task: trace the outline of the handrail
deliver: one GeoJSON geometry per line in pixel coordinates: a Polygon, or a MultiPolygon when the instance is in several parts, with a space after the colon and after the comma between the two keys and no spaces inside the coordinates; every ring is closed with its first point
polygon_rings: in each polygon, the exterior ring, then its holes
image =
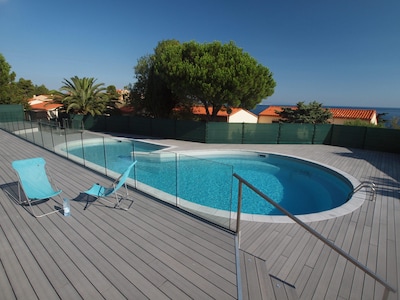
{"type": "Polygon", "coordinates": [[[238,235],[240,232],[240,210],[242,199],[242,185],[243,183],[264,199],[294,221],[331,248],[332,249],[341,255],[373,278],[380,283],[386,288],[395,293],[396,289],[393,287],[381,277],[362,264],[357,260],[340,248],[309,226],[288,211],[263,193],[247,181],[238,175],[239,174],[234,173],[233,176],[239,180],[238,199],[238,212],[236,232],[238,235]]]}
{"type": "Polygon", "coordinates": [[[351,192],[350,193],[348,197],[349,198],[353,195],[360,190],[365,187],[370,187],[373,193],[373,201],[377,200],[376,199],[376,193],[375,184],[373,182],[369,181],[363,181],[351,192]]]}

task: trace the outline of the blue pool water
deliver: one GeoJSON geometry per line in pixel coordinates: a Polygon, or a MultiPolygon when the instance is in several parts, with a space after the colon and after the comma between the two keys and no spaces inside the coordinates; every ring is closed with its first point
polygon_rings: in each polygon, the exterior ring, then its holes
{"type": "Polygon", "coordinates": [[[133,153],[151,153],[166,148],[165,146],[143,142],[128,140],[110,140],[97,139],[92,142],[89,140],[85,141],[84,146],[79,143],[75,146],[61,149],[68,153],[84,159],[100,166],[105,167],[118,173],[122,173],[125,169],[127,162],[133,159],[133,153]]]}
{"type": "MultiPolygon", "coordinates": [[[[135,158],[138,162],[131,177],[142,183],[185,200],[209,207],[223,210],[236,211],[237,207],[238,181],[232,177],[232,173],[237,173],[272,199],[294,214],[306,214],[320,212],[337,207],[345,203],[352,188],[347,179],[333,171],[318,165],[293,158],[278,155],[241,152],[237,151],[225,153],[187,155],[179,154],[165,154],[152,152],[152,144],[148,144],[142,149],[135,145],[135,158]]],[[[107,168],[118,172],[122,172],[127,163],[132,159],[132,144],[128,142],[121,142],[108,145],[91,145],[82,149],[68,149],[69,153],[79,156],[82,152],[91,154],[85,158],[96,164],[104,166],[104,153],[107,153],[107,168]]],[[[273,215],[281,215],[281,213],[247,187],[243,185],[243,197],[242,212],[250,214],[273,215]]]]}

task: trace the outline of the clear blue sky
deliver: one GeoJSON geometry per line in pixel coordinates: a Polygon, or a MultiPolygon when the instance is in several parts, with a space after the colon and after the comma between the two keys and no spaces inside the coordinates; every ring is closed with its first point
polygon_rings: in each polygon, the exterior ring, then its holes
{"type": "Polygon", "coordinates": [[[300,101],[317,101],[325,105],[387,107],[400,107],[400,0],[292,0],[278,1],[256,0],[205,0],[201,1],[175,0],[148,0],[144,1],[116,0],[110,2],[94,0],[0,0],[0,51],[19,78],[30,79],[36,85],[43,84],[50,89],[60,89],[64,78],[68,79],[74,76],[97,78],[97,82],[122,88],[135,81],[133,68],[141,56],[151,54],[159,41],[167,39],[176,39],[182,42],[193,40],[201,43],[219,40],[224,43],[231,41],[273,72],[277,86],[274,94],[263,103],[270,104],[295,104],[300,101]]]}

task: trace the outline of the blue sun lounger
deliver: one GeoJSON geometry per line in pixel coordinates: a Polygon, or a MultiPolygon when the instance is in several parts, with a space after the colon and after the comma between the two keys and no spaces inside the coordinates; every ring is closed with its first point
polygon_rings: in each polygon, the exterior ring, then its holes
{"type": "MultiPolygon", "coordinates": [[[[114,208],[119,208],[127,210],[132,206],[133,201],[128,198],[128,190],[127,186],[126,181],[133,167],[137,162],[135,159],[127,168],[109,187],[105,187],[97,183],[92,186],[89,190],[83,191],[88,195],[95,197],[95,201],[100,198],[101,198],[105,201],[114,205],[114,208]],[[129,200],[131,203],[128,208],[124,208],[120,207],[121,201],[124,199],[129,200]],[[123,185],[125,188],[125,195],[120,194],[117,192],[123,185]],[[115,196],[115,201],[110,201],[105,198],[109,197],[111,196],[115,196]]],[[[87,209],[89,205],[89,199],[86,205],[84,209],[87,209]]]]}
{"type": "MultiPolygon", "coordinates": [[[[46,163],[44,159],[39,157],[13,161],[12,166],[16,172],[19,180],[18,183],[18,200],[20,205],[29,205],[32,215],[36,217],[42,217],[59,211],[63,209],[62,206],[61,190],[54,189],[50,181],[45,167],[46,163]],[[56,196],[60,196],[61,202],[60,207],[47,213],[39,214],[35,214],[34,210],[34,206],[56,196]],[[25,199],[23,199],[22,191],[25,195],[25,199]]],[[[54,198],[53,200],[58,203],[54,198]]]]}

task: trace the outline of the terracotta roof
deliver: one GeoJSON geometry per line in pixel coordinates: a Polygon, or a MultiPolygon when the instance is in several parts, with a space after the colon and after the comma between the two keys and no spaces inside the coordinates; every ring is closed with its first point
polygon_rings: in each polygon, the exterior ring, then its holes
{"type": "MultiPolygon", "coordinates": [[[[332,114],[334,119],[335,118],[350,119],[371,120],[376,112],[376,110],[368,109],[357,109],[337,108],[327,108],[332,114]]],[[[258,115],[260,116],[279,117],[279,115],[274,111],[281,111],[283,107],[288,108],[296,109],[296,106],[270,106],[263,111],[258,115]]]]}
{"type": "MultiPolygon", "coordinates": [[[[217,116],[224,117],[230,116],[244,109],[240,108],[231,108],[231,112],[229,115],[225,109],[221,110],[218,111],[217,116]]],[[[206,115],[206,111],[204,106],[195,106],[193,107],[192,108],[192,113],[198,115],[206,115]]],[[[210,107],[209,110],[210,114],[212,114],[212,107],[210,107]]],[[[251,113],[250,111],[249,113],[251,113]]]]}
{"type": "Polygon", "coordinates": [[[52,103],[44,102],[40,102],[42,103],[38,103],[30,105],[33,111],[34,110],[45,110],[47,111],[56,109],[63,106],[63,104],[52,103]]]}
{"type": "Polygon", "coordinates": [[[293,108],[291,109],[297,108],[294,106],[270,106],[264,110],[258,114],[260,115],[258,116],[266,116],[275,117],[279,117],[279,115],[274,111],[281,111],[283,107],[288,108],[293,108]]]}
{"type": "Polygon", "coordinates": [[[366,109],[354,109],[334,108],[329,108],[334,118],[355,119],[366,120],[370,121],[373,117],[375,113],[376,116],[376,110],[366,109]]]}

